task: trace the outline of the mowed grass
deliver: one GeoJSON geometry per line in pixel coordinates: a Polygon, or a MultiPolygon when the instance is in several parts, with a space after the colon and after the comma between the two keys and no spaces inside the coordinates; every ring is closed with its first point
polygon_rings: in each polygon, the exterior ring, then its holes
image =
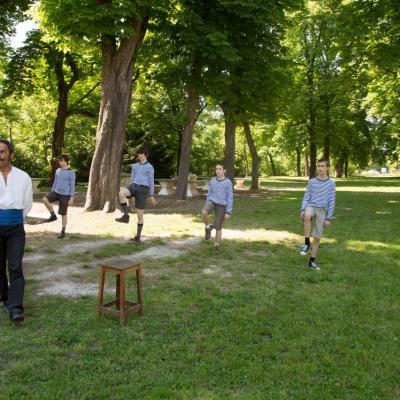
{"type": "MultiPolygon", "coordinates": [[[[298,211],[306,181],[280,178],[267,180],[265,186],[281,188],[261,194],[240,195],[235,198],[234,215],[226,225],[227,230],[236,232],[223,242],[221,256],[211,256],[212,244],[204,242],[181,257],[145,261],[147,276],[144,282],[145,315],[130,317],[126,326],[121,328],[113,318],[95,316],[96,298],[88,296],[75,299],[36,296],[37,282],[29,280],[26,285],[26,323],[18,328],[10,325],[5,314],[0,318],[0,399],[393,399],[400,398],[400,308],[399,299],[400,275],[399,180],[362,178],[338,181],[336,218],[323,239],[318,260],[322,270],[318,273],[306,269],[307,259],[298,255],[303,233],[298,211]],[[358,190],[341,190],[350,187],[358,190]]],[[[106,250],[96,250],[96,257],[109,255],[106,250]]],[[[185,226],[176,226],[183,233],[185,226]]],[[[193,219],[199,218],[193,210],[193,219]]]]}

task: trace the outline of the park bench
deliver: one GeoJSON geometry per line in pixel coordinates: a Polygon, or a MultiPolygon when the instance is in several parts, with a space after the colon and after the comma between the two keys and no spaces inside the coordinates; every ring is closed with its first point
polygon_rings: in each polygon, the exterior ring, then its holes
{"type": "Polygon", "coordinates": [[[31,178],[32,184],[32,189],[33,195],[37,195],[41,193],[41,191],[38,187],[40,183],[44,178],[31,178]]]}
{"type": "Polygon", "coordinates": [[[235,189],[245,189],[244,183],[245,179],[246,178],[234,178],[235,184],[235,189]]]}
{"type": "MultiPolygon", "coordinates": [[[[197,180],[197,177],[191,174],[188,179],[187,192],[187,196],[188,198],[200,196],[199,188],[206,190],[208,190],[208,180],[204,179],[205,180],[197,180]]],[[[161,191],[157,194],[161,196],[176,195],[176,187],[177,179],[166,179],[162,178],[158,180],[161,186],[161,191]]]]}

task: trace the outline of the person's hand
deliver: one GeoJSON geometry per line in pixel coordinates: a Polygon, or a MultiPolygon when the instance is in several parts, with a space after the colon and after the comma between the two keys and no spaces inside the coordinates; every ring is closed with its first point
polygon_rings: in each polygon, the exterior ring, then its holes
{"type": "Polygon", "coordinates": [[[157,202],[154,197],[155,196],[150,196],[149,199],[150,204],[153,206],[154,206],[158,203],[157,202]]]}
{"type": "Polygon", "coordinates": [[[324,227],[330,227],[331,225],[331,221],[327,220],[325,220],[324,223],[324,227]]]}
{"type": "Polygon", "coordinates": [[[224,219],[227,220],[231,217],[231,214],[225,213],[224,219]]]}
{"type": "Polygon", "coordinates": [[[304,217],[305,213],[303,210],[300,214],[300,219],[303,220],[304,220],[304,217]]]}
{"type": "Polygon", "coordinates": [[[69,201],[68,202],[68,206],[72,206],[74,202],[74,197],[70,197],[69,201]]]}

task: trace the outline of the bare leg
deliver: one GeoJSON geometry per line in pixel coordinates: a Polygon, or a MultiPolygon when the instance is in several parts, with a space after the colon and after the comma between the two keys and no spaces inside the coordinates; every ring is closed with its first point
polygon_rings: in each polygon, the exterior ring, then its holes
{"type": "Polygon", "coordinates": [[[320,243],[320,239],[315,237],[314,236],[311,252],[311,257],[316,258],[318,251],[320,243]]]}
{"type": "Polygon", "coordinates": [[[64,228],[65,230],[67,223],[67,215],[62,215],[62,228],[64,228]]]}
{"type": "Polygon", "coordinates": [[[306,213],[304,216],[304,236],[305,238],[309,238],[311,233],[311,227],[312,215],[306,213]]]}
{"type": "Polygon", "coordinates": [[[215,239],[215,246],[219,246],[220,242],[221,242],[222,234],[222,229],[218,229],[220,230],[216,230],[215,239]]]}
{"type": "Polygon", "coordinates": [[[203,210],[202,213],[202,218],[205,225],[209,225],[209,214],[207,212],[203,210]]]}
{"type": "Polygon", "coordinates": [[[137,209],[137,214],[138,224],[143,224],[144,218],[144,210],[142,209],[137,209]]]}
{"type": "Polygon", "coordinates": [[[43,197],[42,200],[47,209],[50,213],[54,212],[54,209],[52,205],[46,197],[43,197]]]}

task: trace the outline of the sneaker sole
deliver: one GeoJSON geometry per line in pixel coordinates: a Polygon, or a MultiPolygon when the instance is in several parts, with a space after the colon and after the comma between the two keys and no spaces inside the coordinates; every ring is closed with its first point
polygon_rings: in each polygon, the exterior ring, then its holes
{"type": "Polygon", "coordinates": [[[300,254],[302,256],[306,256],[308,253],[309,252],[305,252],[301,251],[300,254]]]}

